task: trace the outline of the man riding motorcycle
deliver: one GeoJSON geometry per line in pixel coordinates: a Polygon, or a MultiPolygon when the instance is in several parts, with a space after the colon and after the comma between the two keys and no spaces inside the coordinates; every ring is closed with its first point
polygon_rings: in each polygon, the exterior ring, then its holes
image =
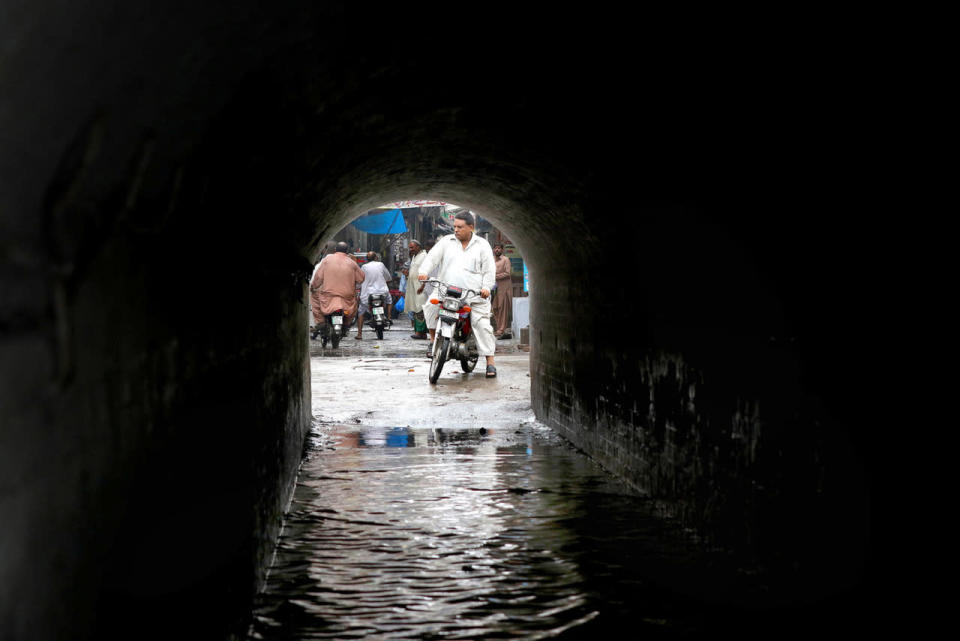
{"type": "Polygon", "coordinates": [[[360,293],[359,310],[356,339],[362,340],[363,323],[370,313],[369,299],[370,295],[381,295],[385,297],[384,307],[389,310],[392,303],[392,297],[389,290],[389,282],[394,278],[385,265],[379,261],[376,252],[370,251],[366,255],[367,261],[361,268],[365,276],[360,293]]]}
{"type": "Polygon", "coordinates": [[[326,321],[326,316],[342,309],[345,317],[355,315],[357,308],[355,283],[363,283],[365,275],[356,262],[348,256],[349,246],[341,241],[335,248],[335,253],[327,255],[318,266],[312,278],[310,285],[312,311],[316,327],[321,329],[326,321]]]}
{"type": "MultiPolygon", "coordinates": [[[[489,297],[495,281],[495,272],[493,252],[488,242],[474,233],[475,219],[471,212],[463,211],[454,216],[454,233],[439,240],[421,264],[418,279],[424,282],[435,266],[439,268],[438,278],[445,283],[466,289],[472,289],[480,292],[481,299],[471,302],[471,321],[479,355],[486,358],[486,378],[497,377],[494,362],[495,340],[490,322],[491,311],[489,297]]],[[[422,308],[432,341],[434,341],[439,311],[438,306],[427,301],[422,308]]]]}

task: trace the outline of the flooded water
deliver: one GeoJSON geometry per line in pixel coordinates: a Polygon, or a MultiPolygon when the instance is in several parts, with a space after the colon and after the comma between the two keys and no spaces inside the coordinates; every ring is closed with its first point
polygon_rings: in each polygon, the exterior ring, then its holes
{"type": "Polygon", "coordinates": [[[264,593],[258,599],[250,639],[412,639],[671,638],[735,631],[740,637],[770,621],[752,607],[763,587],[720,553],[706,553],[684,532],[655,516],[649,505],[541,425],[530,423],[507,429],[455,429],[322,426],[312,438],[264,593]]]}

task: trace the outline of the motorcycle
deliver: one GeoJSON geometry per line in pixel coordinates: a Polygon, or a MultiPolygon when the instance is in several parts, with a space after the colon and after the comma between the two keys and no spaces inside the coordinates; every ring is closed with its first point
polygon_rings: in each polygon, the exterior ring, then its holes
{"type": "Polygon", "coordinates": [[[344,313],[341,308],[326,316],[324,324],[314,330],[311,338],[315,340],[319,332],[322,346],[326,347],[328,340],[333,348],[337,348],[341,338],[346,336],[347,332],[347,328],[344,322],[344,313]]]}
{"type": "Polygon", "coordinates": [[[448,285],[436,279],[428,279],[425,283],[436,283],[439,287],[437,297],[429,299],[431,303],[440,306],[434,340],[431,350],[431,361],[428,378],[430,383],[436,383],[439,377],[445,362],[454,358],[459,359],[463,373],[469,373],[474,369],[479,357],[476,342],[471,325],[469,299],[481,295],[478,291],[448,285]]]}
{"type": "Polygon", "coordinates": [[[371,314],[371,318],[368,323],[376,332],[378,339],[382,340],[384,329],[388,328],[392,325],[392,321],[390,320],[385,307],[386,301],[386,295],[382,294],[372,294],[368,296],[368,304],[371,314]]]}

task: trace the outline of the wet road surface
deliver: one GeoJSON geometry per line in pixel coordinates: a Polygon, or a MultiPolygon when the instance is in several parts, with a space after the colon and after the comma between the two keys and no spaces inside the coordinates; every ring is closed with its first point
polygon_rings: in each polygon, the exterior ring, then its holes
{"type": "Polygon", "coordinates": [[[311,341],[312,395],[313,415],[318,422],[391,426],[435,426],[491,427],[498,425],[514,425],[520,420],[532,418],[530,399],[529,355],[517,349],[516,340],[498,340],[495,357],[498,374],[495,379],[485,379],[483,358],[471,374],[462,373],[459,361],[447,362],[436,385],[428,383],[429,359],[427,355],[429,341],[409,338],[412,330],[405,321],[397,321],[381,340],[367,327],[362,340],[356,341],[353,328],[337,349],[320,347],[320,341],[311,341]]]}
{"type": "Polygon", "coordinates": [[[690,534],[657,516],[651,506],[531,417],[526,355],[507,343],[497,358],[501,376],[492,382],[451,368],[437,386],[429,386],[426,370],[425,343],[394,331],[383,342],[347,340],[340,352],[312,348],[315,427],[265,589],[257,601],[250,639],[474,639],[687,638],[733,634],[740,638],[789,637],[800,629],[790,613],[763,608],[765,592],[755,575],[719,552],[702,549],[690,534]],[[337,381],[343,375],[351,376],[349,386],[337,381]]]}

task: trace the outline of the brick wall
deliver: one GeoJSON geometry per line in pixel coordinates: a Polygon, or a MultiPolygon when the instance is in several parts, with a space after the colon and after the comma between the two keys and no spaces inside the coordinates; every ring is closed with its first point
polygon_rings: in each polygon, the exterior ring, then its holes
{"type": "MultiPolygon", "coordinates": [[[[867,524],[863,464],[851,443],[851,428],[825,409],[822,389],[811,383],[812,353],[790,334],[815,328],[784,316],[784,302],[776,297],[763,276],[782,276],[783,263],[763,261],[763,252],[750,251],[751,236],[737,237],[703,221],[703,216],[681,206],[647,208],[634,222],[618,221],[619,240],[601,225],[590,229],[603,247],[615,248],[631,239],[642,239],[628,251],[613,250],[599,262],[593,252],[581,253],[577,243],[556,239],[562,263],[540,252],[532,291],[531,348],[532,401],[537,416],[655,505],[666,517],[678,519],[693,535],[764,569],[781,588],[819,594],[856,583],[864,559],[867,524]]],[[[822,346],[836,343],[823,334],[807,334],[806,339],[822,346]]],[[[783,247],[783,261],[792,263],[783,247]]]]}

